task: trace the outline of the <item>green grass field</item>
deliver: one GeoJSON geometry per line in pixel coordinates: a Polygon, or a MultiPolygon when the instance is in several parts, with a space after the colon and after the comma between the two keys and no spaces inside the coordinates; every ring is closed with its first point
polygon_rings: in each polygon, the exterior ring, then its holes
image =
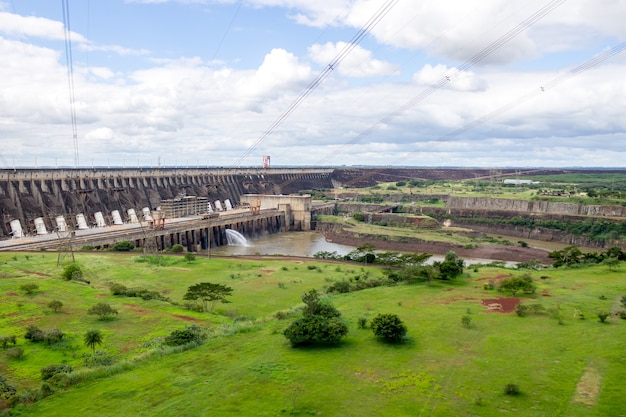
{"type": "Polygon", "coordinates": [[[626,272],[599,267],[564,270],[545,270],[532,273],[538,287],[537,294],[520,296],[522,303],[541,303],[548,312],[524,317],[487,310],[480,300],[498,298],[504,294],[482,288],[488,281],[523,272],[507,269],[481,267],[453,283],[397,285],[332,296],[332,303],[341,311],[351,330],[340,346],[293,349],[281,333],[291,320],[277,320],[273,314],[299,306],[301,293],[311,288],[321,289],[331,281],[366,274],[373,278],[383,273],[380,268],[312,261],[221,259],[199,259],[188,263],[181,257],[167,257],[167,267],[136,262],[138,254],[77,254],[77,261],[82,265],[90,284],[59,279],[64,265],[57,266],[57,254],[4,254],[0,254],[0,335],[16,335],[25,357],[11,360],[0,349],[0,373],[21,391],[40,388],[40,369],[47,365],[66,363],[85,375],[84,381],[28,406],[18,405],[10,415],[29,416],[267,416],[298,415],[347,416],[561,416],[624,416],[623,398],[626,393],[626,322],[613,314],[603,325],[597,318],[597,310],[619,311],[621,295],[626,295],[626,272]],[[112,282],[158,291],[180,304],[188,286],[205,281],[224,284],[235,288],[229,304],[219,304],[214,314],[194,312],[169,302],[112,296],[108,288],[112,282]],[[379,313],[397,313],[408,327],[408,342],[396,346],[380,342],[369,329],[358,329],[358,318],[372,318],[379,313]],[[197,349],[165,354],[156,346],[159,339],[192,323],[211,329],[209,339],[197,349]],[[82,335],[89,329],[101,329],[105,336],[103,348],[118,360],[109,370],[84,370],[81,356],[90,350],[83,346],[82,335]],[[63,341],[50,347],[23,339],[24,330],[32,323],[43,329],[57,327],[67,334],[63,341]],[[96,302],[107,302],[120,311],[118,316],[105,322],[85,313],[96,302]],[[505,384],[518,384],[522,394],[513,397],[504,394],[505,384]],[[25,283],[37,283],[40,291],[28,296],[19,288],[25,283]],[[65,305],[57,314],[45,307],[54,298],[65,305]],[[470,327],[462,326],[463,315],[472,318],[470,327]]]}

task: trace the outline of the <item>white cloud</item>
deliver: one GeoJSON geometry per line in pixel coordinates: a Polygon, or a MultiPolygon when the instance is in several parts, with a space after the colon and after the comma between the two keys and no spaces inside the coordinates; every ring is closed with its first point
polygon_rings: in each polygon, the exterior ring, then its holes
{"type": "MultiPolygon", "coordinates": [[[[353,46],[350,52],[341,62],[338,66],[338,70],[340,74],[352,77],[362,77],[385,76],[398,74],[398,66],[373,58],[372,52],[358,46],[353,46]]],[[[314,62],[323,65],[327,65],[336,60],[336,57],[342,57],[351,46],[345,42],[339,42],[335,44],[329,42],[323,45],[316,44],[308,48],[309,55],[314,62]]]]}

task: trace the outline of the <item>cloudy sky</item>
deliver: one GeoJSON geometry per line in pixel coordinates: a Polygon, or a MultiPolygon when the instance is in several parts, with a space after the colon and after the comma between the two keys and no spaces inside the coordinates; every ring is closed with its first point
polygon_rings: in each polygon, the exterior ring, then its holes
{"type": "Polygon", "coordinates": [[[0,167],[75,166],[77,158],[80,166],[261,166],[263,155],[270,155],[272,166],[304,166],[372,165],[510,167],[626,167],[626,51],[619,53],[626,38],[626,0],[163,0],[0,0],[0,167]],[[65,51],[71,50],[71,67],[65,51]]]}

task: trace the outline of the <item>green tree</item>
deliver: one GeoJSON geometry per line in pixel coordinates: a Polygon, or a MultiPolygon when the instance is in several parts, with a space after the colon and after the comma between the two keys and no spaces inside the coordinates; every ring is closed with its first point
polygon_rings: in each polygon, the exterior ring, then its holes
{"type": "Polygon", "coordinates": [[[434,262],[433,266],[438,272],[438,278],[444,280],[450,280],[455,278],[463,273],[464,260],[459,258],[455,252],[451,251],[445,255],[444,261],[440,262],[434,262]]]}
{"type": "Polygon", "coordinates": [[[288,328],[284,330],[283,334],[291,343],[294,347],[319,343],[324,344],[337,344],[348,332],[348,327],[340,317],[341,313],[330,303],[321,299],[318,292],[314,289],[303,294],[302,300],[305,304],[303,311],[303,317],[292,322],[288,328]]]}
{"type": "Polygon", "coordinates": [[[118,311],[110,306],[109,304],[101,302],[91,307],[88,311],[88,315],[98,315],[100,320],[105,320],[110,319],[113,315],[117,315],[118,311]]]}
{"type": "Polygon", "coordinates": [[[398,316],[394,314],[383,314],[379,314],[371,320],[370,325],[373,331],[374,335],[383,339],[386,341],[395,343],[400,342],[404,339],[407,332],[407,328],[398,316]]]}
{"type": "Polygon", "coordinates": [[[534,293],[536,289],[536,286],[533,281],[532,277],[528,274],[523,275],[518,277],[513,277],[501,280],[499,287],[499,291],[509,292],[513,296],[515,296],[517,292],[522,291],[525,293],[534,293]]]}
{"type": "Polygon", "coordinates": [[[230,296],[233,290],[232,288],[221,284],[216,284],[205,282],[190,286],[183,298],[185,300],[200,300],[203,306],[203,311],[211,313],[218,302],[225,303],[231,302],[225,297],[230,296]]]}
{"type": "Polygon", "coordinates": [[[72,263],[65,266],[61,276],[65,280],[69,281],[70,280],[81,280],[83,276],[83,272],[81,266],[76,263],[72,263]]]}
{"type": "Polygon", "coordinates": [[[100,330],[90,330],[85,333],[83,339],[85,346],[92,349],[95,356],[95,347],[102,345],[104,339],[103,335],[100,330]]]}
{"type": "Polygon", "coordinates": [[[619,267],[620,263],[620,261],[618,257],[607,257],[602,261],[602,265],[603,265],[607,266],[610,271],[613,271],[619,267]]]}
{"type": "Polygon", "coordinates": [[[63,303],[60,301],[55,299],[55,300],[50,301],[47,306],[56,313],[57,312],[63,307],[63,303]]]}
{"type": "Polygon", "coordinates": [[[20,286],[20,289],[26,293],[26,294],[31,295],[35,293],[39,288],[40,287],[36,284],[32,283],[27,283],[29,284],[24,284],[20,286]]]}

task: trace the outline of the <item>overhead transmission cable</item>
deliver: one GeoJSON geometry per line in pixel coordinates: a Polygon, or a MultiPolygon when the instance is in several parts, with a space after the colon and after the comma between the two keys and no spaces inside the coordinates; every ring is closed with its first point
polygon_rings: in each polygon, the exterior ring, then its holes
{"type": "Polygon", "coordinates": [[[388,0],[368,21],[339,52],[333,59],[324,69],[298,96],[280,115],[255,141],[239,159],[234,163],[235,167],[239,167],[242,161],[246,158],[273,133],[320,84],[331,74],[362,40],[387,14],[396,4],[400,0],[388,0]]]}
{"type": "MultiPolygon", "coordinates": [[[[626,50],[626,42],[622,42],[612,48],[573,68],[566,72],[559,75],[548,82],[484,115],[480,117],[460,128],[442,136],[432,142],[445,142],[487,122],[526,102],[543,94],[547,91],[570,79],[575,77],[626,50]]],[[[345,185],[350,185],[368,178],[382,171],[383,170],[374,170],[364,175],[353,180],[345,185]]],[[[405,159],[396,160],[396,162],[403,162],[405,159]]]]}
{"type": "Polygon", "coordinates": [[[63,18],[64,23],[65,49],[67,72],[68,79],[69,97],[71,119],[73,139],[74,155],[74,165],[76,169],[79,165],[79,154],[76,111],[74,86],[73,67],[71,36],[70,14],[69,9],[69,0],[62,0],[63,18]]]}
{"type": "Polygon", "coordinates": [[[340,154],[345,147],[359,142],[376,130],[377,127],[389,123],[393,119],[404,113],[442,88],[464,72],[468,70],[483,60],[558,7],[568,0],[551,0],[549,3],[542,7],[499,38],[477,53],[457,68],[452,71],[396,109],[386,115],[352,139],[346,143],[338,150],[336,149],[329,154],[322,158],[321,162],[331,157],[340,154]]]}
{"type": "MultiPolygon", "coordinates": [[[[404,113],[411,108],[424,100],[447,84],[462,73],[460,71],[466,71],[484,59],[542,18],[568,0],[552,0],[499,38],[474,55],[457,69],[451,73],[443,77],[434,84],[427,88],[399,107],[385,116],[338,149],[323,157],[317,164],[322,164],[332,157],[341,154],[346,147],[359,142],[374,131],[379,126],[390,122],[396,117],[404,113]]],[[[293,178],[281,184],[281,187],[289,184],[298,178],[293,178]]]]}

